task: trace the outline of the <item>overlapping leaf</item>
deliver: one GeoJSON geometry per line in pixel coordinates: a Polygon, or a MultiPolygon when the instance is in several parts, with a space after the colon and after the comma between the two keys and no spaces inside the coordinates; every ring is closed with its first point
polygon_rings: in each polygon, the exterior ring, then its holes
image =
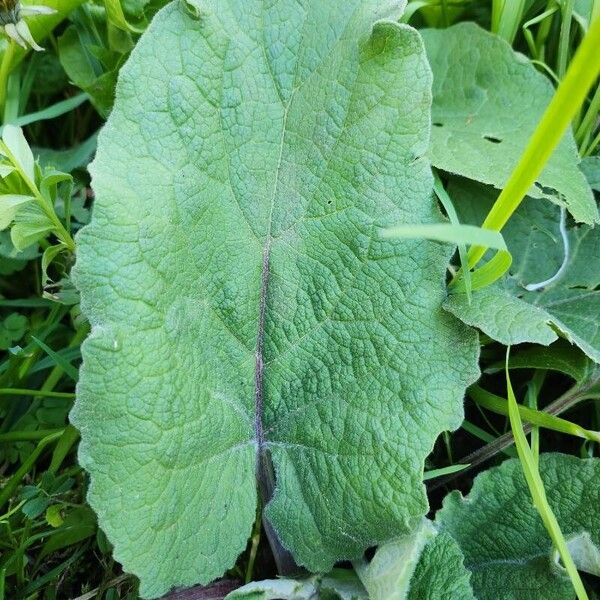
{"type": "MultiPolygon", "coordinates": [[[[465,565],[472,573],[471,580],[476,597],[481,600],[502,598],[506,600],[567,600],[575,597],[572,585],[553,548],[552,543],[533,504],[518,460],[508,460],[500,466],[478,476],[469,495],[464,499],[459,492],[453,492],[445,499],[443,508],[436,516],[436,523],[456,540],[465,557],[465,565]]],[[[550,505],[557,518],[579,570],[598,575],[600,571],[600,524],[597,518],[600,484],[600,461],[596,459],[584,459],[558,454],[541,454],[540,459],[540,470],[550,505]]]]}
{"type": "Polygon", "coordinates": [[[411,532],[379,547],[371,561],[362,560],[355,564],[360,579],[353,570],[337,569],[325,576],[314,576],[302,579],[281,579],[252,582],[229,594],[226,600],[448,600],[452,599],[475,600],[470,583],[470,573],[465,567],[462,552],[454,539],[446,533],[439,534],[430,521],[425,519],[411,532]]]}
{"type": "Polygon", "coordinates": [[[206,0],[189,12],[177,1],[158,14],[122,71],[115,107],[99,141],[92,181],[97,195],[92,223],[79,234],[77,279],[93,330],[83,349],[84,360],[73,419],[81,431],[80,461],[91,472],[90,500],[126,569],[141,576],[143,596],[157,596],[174,586],[210,581],[232,565],[244,547],[255,516],[257,452],[262,485],[268,478],[268,457],[273,461],[277,486],[265,513],[285,547],[309,570],[326,572],[338,558],[356,558],[366,548],[409,530],[428,508],[422,484],[423,461],[440,431],[460,425],[464,387],[477,377],[475,334],[441,309],[447,249],[433,242],[380,240],[379,229],[399,223],[439,222],[426,153],[429,140],[430,74],[421,40],[414,30],[397,24],[403,2],[288,0],[239,0],[226,3],[206,0]]]}
{"type": "MultiPolygon", "coordinates": [[[[444,30],[424,30],[423,34],[434,77],[432,117],[433,125],[430,157],[433,165],[443,170],[494,186],[499,189],[503,188],[554,93],[549,80],[521,55],[514,52],[507,42],[471,23],[462,23],[444,30]]],[[[532,197],[549,199],[568,208],[576,220],[590,224],[598,221],[598,212],[590,187],[578,167],[579,155],[570,130],[550,159],[535,185],[529,192],[532,197]]]]}
{"type": "MultiPolygon", "coordinates": [[[[479,328],[491,337],[505,344],[528,342],[547,344],[556,339],[555,329],[560,331],[567,339],[576,344],[593,360],[600,363],[600,292],[597,288],[600,283],[600,229],[583,226],[566,228],[567,246],[562,239],[560,209],[539,199],[526,198],[503,230],[504,238],[513,258],[509,276],[495,286],[474,292],[470,304],[464,294],[451,294],[445,304],[446,308],[467,323],[479,328]],[[550,280],[548,284],[534,290],[526,288],[550,280]]],[[[496,192],[491,188],[470,181],[455,179],[448,188],[463,222],[480,223],[496,198],[496,192]]]]}

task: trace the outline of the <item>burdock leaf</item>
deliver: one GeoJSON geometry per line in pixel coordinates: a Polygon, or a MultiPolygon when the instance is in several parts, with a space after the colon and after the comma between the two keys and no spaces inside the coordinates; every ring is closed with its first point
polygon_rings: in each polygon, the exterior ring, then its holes
{"type": "Polygon", "coordinates": [[[121,72],[114,109],[99,139],[97,157],[91,169],[96,198],[92,223],[79,233],[76,278],[93,332],[82,348],[84,360],[72,421],[81,431],[80,461],[91,474],[89,498],[125,569],[140,576],[143,596],[158,596],[172,587],[209,582],[231,567],[245,547],[256,514],[258,482],[270,528],[298,562],[314,572],[327,572],[338,559],[359,557],[366,548],[409,531],[428,509],[422,480],[424,460],[440,432],[461,424],[463,390],[478,376],[476,335],[441,308],[449,247],[434,242],[381,239],[380,229],[397,224],[441,222],[432,195],[432,177],[427,159],[431,77],[421,39],[413,29],[397,23],[404,3],[356,0],[206,1],[189,8],[175,1],[158,14],[121,72]]]}

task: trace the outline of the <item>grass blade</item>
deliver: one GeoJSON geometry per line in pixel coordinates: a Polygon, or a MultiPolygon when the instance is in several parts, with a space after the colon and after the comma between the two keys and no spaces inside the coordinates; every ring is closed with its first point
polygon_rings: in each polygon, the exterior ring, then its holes
{"type": "Polygon", "coordinates": [[[548,502],[543,484],[535,458],[529,446],[524,432],[519,409],[511,383],[509,369],[509,357],[510,347],[506,354],[506,363],[505,367],[508,402],[508,410],[510,422],[519,458],[528,487],[534,504],[571,580],[574,589],[577,595],[578,600],[589,600],[582,581],[572,558],[557,520],[548,502]]]}
{"type": "Polygon", "coordinates": [[[78,370],[69,363],[66,359],[43,342],[34,336],[32,336],[32,340],[43,350],[44,350],[53,361],[58,366],[74,381],[77,382],[78,378],[78,370]]]}

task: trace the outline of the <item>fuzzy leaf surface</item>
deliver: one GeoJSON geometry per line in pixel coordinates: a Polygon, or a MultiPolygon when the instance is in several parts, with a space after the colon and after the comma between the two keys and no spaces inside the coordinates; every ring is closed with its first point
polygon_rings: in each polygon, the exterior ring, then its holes
{"type": "MultiPolygon", "coordinates": [[[[459,492],[453,492],[446,497],[443,507],[436,515],[436,523],[456,540],[465,557],[465,566],[472,572],[471,581],[476,598],[480,600],[567,600],[575,597],[571,583],[554,552],[552,543],[533,504],[518,460],[512,459],[477,476],[468,496],[463,498],[459,492]]],[[[561,454],[541,454],[540,459],[540,471],[551,507],[567,540],[578,569],[594,573],[600,566],[596,561],[600,539],[600,522],[597,517],[597,510],[600,500],[600,459],[583,459],[561,454]]]]}
{"type": "Polygon", "coordinates": [[[264,515],[296,560],[313,572],[327,572],[339,558],[358,558],[366,548],[408,531],[428,509],[422,481],[423,462],[439,433],[461,424],[463,391],[478,375],[476,334],[441,308],[447,247],[431,242],[382,240],[378,230],[399,223],[435,223],[442,220],[432,199],[432,178],[427,158],[431,77],[420,35],[397,22],[404,3],[390,1],[234,0],[196,2],[196,18],[178,1],[159,12],[121,72],[114,110],[100,137],[92,170],[96,201],[91,224],[79,233],[76,279],[82,294],[82,308],[94,328],[83,348],[84,362],[72,419],[81,432],[80,461],[91,474],[89,498],[125,569],[140,576],[143,596],[158,596],[173,587],[209,582],[222,574],[245,548],[257,508],[257,483],[268,481],[268,461],[273,464],[277,485],[264,515]]]}
{"type": "MultiPolygon", "coordinates": [[[[554,93],[551,82],[522,55],[514,52],[507,42],[472,23],[462,23],[446,29],[426,30],[422,32],[434,76],[432,118],[433,124],[430,156],[433,166],[502,189],[507,181],[554,93]]],[[[591,189],[579,167],[579,156],[573,136],[569,129],[529,193],[532,197],[545,198],[567,207],[576,220],[591,224],[598,221],[598,212],[591,189]]]]}
{"type": "Polygon", "coordinates": [[[470,582],[471,575],[464,565],[464,557],[458,545],[451,536],[445,533],[439,533],[424,548],[411,580],[410,590],[407,597],[408,600],[452,600],[456,599],[467,600],[476,600],[470,582]]]}

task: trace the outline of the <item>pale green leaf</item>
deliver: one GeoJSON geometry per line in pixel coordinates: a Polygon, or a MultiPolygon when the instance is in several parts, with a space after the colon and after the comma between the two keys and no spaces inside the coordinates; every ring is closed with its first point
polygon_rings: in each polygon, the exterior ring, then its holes
{"type": "MultiPolygon", "coordinates": [[[[600,578],[600,550],[597,544],[586,530],[585,532],[573,536],[567,540],[567,545],[570,553],[575,563],[580,570],[600,578]]],[[[558,565],[560,557],[556,553],[555,557],[555,561],[558,565]]]]}
{"type": "Polygon", "coordinates": [[[241,587],[226,596],[226,600],[361,600],[368,600],[367,594],[359,579],[353,571],[346,569],[335,569],[326,576],[314,576],[296,580],[284,578],[252,582],[241,587]]]}
{"type": "Polygon", "coordinates": [[[231,593],[226,596],[226,600],[318,600],[318,578],[313,576],[305,579],[278,579],[258,581],[254,581],[247,584],[231,593]]]}
{"type": "MultiPolygon", "coordinates": [[[[469,495],[464,499],[459,492],[453,492],[445,499],[443,507],[437,514],[436,523],[456,540],[465,557],[465,566],[472,572],[471,581],[476,597],[481,600],[567,600],[576,598],[565,569],[557,563],[553,548],[540,517],[532,503],[519,461],[513,459],[478,476],[469,495]]],[[[597,517],[600,482],[600,459],[584,459],[558,454],[541,454],[539,467],[549,503],[566,538],[572,540],[584,534],[588,535],[587,550],[572,554],[579,570],[590,568],[590,541],[597,547],[600,542],[600,522],[597,517]]]]}
{"type": "Polygon", "coordinates": [[[2,140],[11,154],[11,160],[14,160],[16,166],[18,166],[32,183],[35,179],[34,168],[35,161],[30,147],[23,133],[21,128],[13,125],[5,125],[2,131],[2,140]]]}
{"type": "Polygon", "coordinates": [[[405,535],[380,546],[371,561],[361,560],[354,563],[356,571],[368,593],[370,600],[406,600],[410,586],[410,582],[424,547],[437,534],[430,520],[423,519],[422,523],[411,532],[405,535]]]}
{"type": "MultiPolygon", "coordinates": [[[[447,29],[424,30],[423,35],[434,76],[432,118],[433,122],[432,139],[429,153],[433,165],[446,171],[464,176],[502,189],[507,181],[553,94],[553,88],[549,80],[542,74],[523,56],[514,52],[507,42],[471,23],[462,23],[447,29]]],[[[598,212],[590,187],[578,167],[579,157],[573,134],[569,131],[549,161],[530,193],[532,197],[545,198],[567,207],[576,220],[591,224],[598,221],[598,212]]]]}
{"type": "Polygon", "coordinates": [[[6,229],[14,221],[17,214],[22,208],[26,204],[30,203],[33,199],[31,196],[12,194],[2,194],[0,197],[0,230],[6,229]]]}
{"type": "Polygon", "coordinates": [[[427,159],[431,78],[420,36],[409,27],[397,24],[403,2],[290,0],[235,0],[200,4],[200,17],[192,18],[182,2],[172,3],[157,15],[121,73],[115,107],[99,140],[98,155],[91,169],[96,198],[92,223],[79,234],[76,279],[82,293],[82,308],[94,328],[86,344],[73,421],[81,431],[80,461],[92,473],[89,499],[126,570],[139,574],[143,596],[158,596],[173,587],[211,581],[232,566],[245,547],[256,513],[257,453],[261,486],[269,496],[270,460],[274,463],[276,490],[263,515],[298,562],[313,571],[327,572],[338,559],[357,559],[366,548],[407,533],[428,509],[422,478],[424,461],[439,433],[461,424],[463,389],[477,378],[477,335],[442,309],[444,272],[452,248],[421,240],[381,240],[379,230],[395,224],[442,222],[432,196],[432,177],[427,159]]]}
{"type": "Polygon", "coordinates": [[[11,174],[15,169],[12,165],[2,164],[0,164],[0,178],[4,178],[11,174]]]}

